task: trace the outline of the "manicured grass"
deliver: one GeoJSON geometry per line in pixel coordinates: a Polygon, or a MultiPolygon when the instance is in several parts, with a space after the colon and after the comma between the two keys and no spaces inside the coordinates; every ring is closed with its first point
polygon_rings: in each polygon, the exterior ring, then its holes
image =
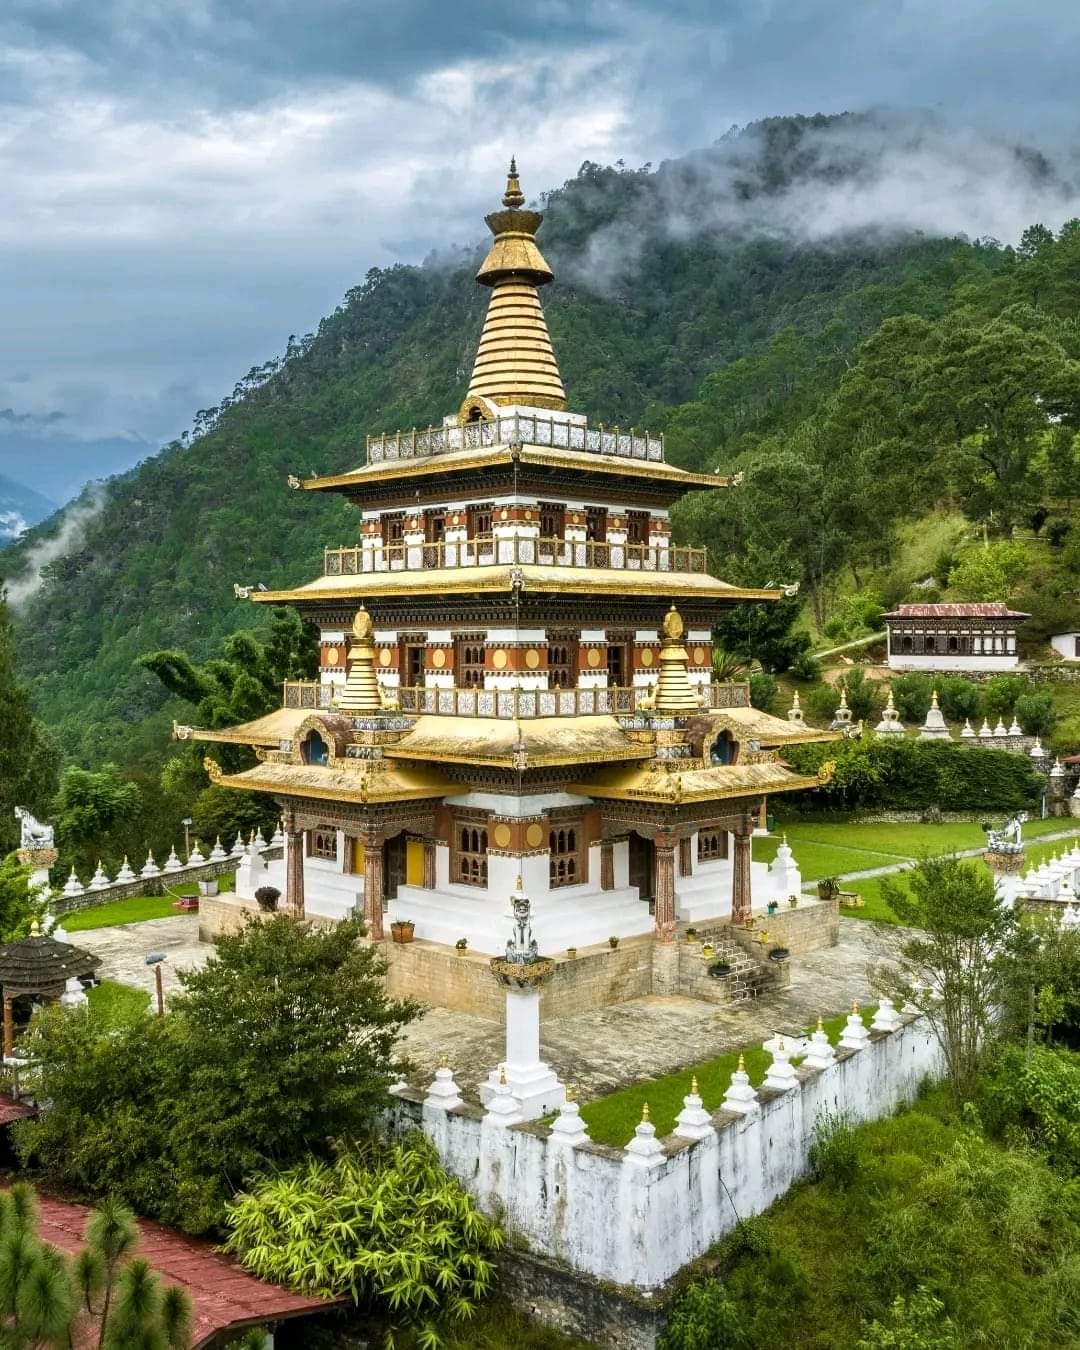
{"type": "MultiPolygon", "coordinates": [[[[107,926],[130,924],[174,916],[179,912],[175,908],[175,896],[193,897],[198,894],[198,884],[186,884],[173,887],[174,895],[148,896],[137,896],[80,910],[61,916],[59,923],[69,934],[107,926]]],[[[233,889],[234,874],[226,874],[219,878],[219,888],[223,890],[233,889]]]]}
{"type": "MultiPolygon", "coordinates": [[[[790,822],[777,821],[776,834],[786,833],[798,860],[800,856],[799,842],[837,846],[847,849],[863,850],[905,858],[914,858],[923,852],[936,853],[982,847],[986,839],[979,822],[930,824],[920,823],[861,823],[805,821],[797,819],[790,822]]],[[[1049,819],[1029,821],[1024,827],[1025,839],[1073,828],[1072,820],[1049,819]]],[[[998,823],[1000,817],[995,815],[989,818],[998,823]]]]}
{"type": "MultiPolygon", "coordinates": [[[[804,883],[810,883],[824,877],[892,865],[898,860],[895,856],[827,843],[813,842],[807,839],[794,839],[789,831],[788,840],[800,869],[804,883]]],[[[751,842],[754,861],[768,863],[772,861],[781,842],[780,833],[770,837],[758,837],[751,842]]]]}
{"type": "MultiPolygon", "coordinates": [[[[881,882],[886,878],[867,878],[861,880],[843,883],[843,890],[853,891],[865,901],[864,905],[858,908],[840,908],[841,918],[849,917],[891,924],[898,923],[896,915],[881,897],[881,882]]],[[[899,872],[890,875],[888,880],[907,890],[906,872],[899,872]]]]}
{"type": "Polygon", "coordinates": [[[149,1005],[149,993],[112,980],[103,980],[87,992],[89,1006],[95,1017],[112,1022],[128,1021],[145,1014],[149,1005]]]}
{"type": "MultiPolygon", "coordinates": [[[[689,1093],[692,1077],[696,1076],[705,1109],[713,1111],[720,1107],[741,1052],[752,1084],[757,1087],[764,1078],[771,1063],[771,1055],[756,1042],[713,1058],[705,1059],[662,1077],[640,1081],[606,1096],[582,1105],[580,1112],[593,1141],[617,1147],[625,1146],[642,1118],[642,1107],[647,1103],[650,1109],[650,1117],[660,1137],[669,1134],[673,1129],[685,1095],[689,1093]]],[[[832,1043],[838,1042],[848,1014],[844,1013],[824,1020],[824,1026],[832,1043]]],[[[872,1019],[873,1009],[863,1009],[863,1019],[867,1026],[872,1019]]]]}

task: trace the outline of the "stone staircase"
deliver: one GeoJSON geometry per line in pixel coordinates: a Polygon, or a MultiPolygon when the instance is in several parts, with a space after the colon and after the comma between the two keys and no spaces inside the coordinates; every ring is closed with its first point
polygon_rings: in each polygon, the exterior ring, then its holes
{"type": "Polygon", "coordinates": [[[782,983],[781,971],[770,961],[744,949],[733,935],[728,925],[699,930],[696,961],[687,954],[688,977],[680,982],[685,993],[715,1002],[748,1002],[777,989],[782,983]],[[730,972],[722,976],[710,976],[707,971],[718,962],[730,965],[730,972]],[[713,947],[713,955],[707,959],[700,957],[700,947],[707,943],[713,947]]]}

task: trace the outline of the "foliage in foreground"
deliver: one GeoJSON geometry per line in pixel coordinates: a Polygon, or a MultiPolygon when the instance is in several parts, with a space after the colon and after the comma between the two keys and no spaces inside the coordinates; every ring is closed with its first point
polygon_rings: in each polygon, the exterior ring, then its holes
{"type": "Polygon", "coordinates": [[[779,1345],[817,1350],[952,1350],[952,1345],[1007,1345],[1013,1350],[1076,1344],[1080,1329],[1080,1196],[1037,1152],[993,1143],[963,1124],[946,1090],[936,1089],[912,1109],[855,1130],[860,1155],[859,1176],[847,1187],[812,1181],[794,1188],[763,1217],[744,1221],[712,1250],[709,1273],[720,1280],[750,1347],[768,1350],[779,1345]],[[928,1299],[943,1305],[932,1321],[927,1317],[928,1299]]]}
{"type": "Polygon", "coordinates": [[[32,1188],[22,1182],[0,1195],[0,1344],[13,1350],[92,1344],[107,1350],[185,1350],[190,1341],[191,1309],[187,1294],[176,1286],[163,1287],[147,1261],[132,1257],[138,1232],[132,1212],[110,1200],[94,1213],[86,1229],[86,1247],[71,1260],[37,1237],[37,1202],[32,1188]]]}
{"type": "Polygon", "coordinates": [[[416,1133],[390,1150],[381,1145],[341,1154],[331,1165],[313,1159],[298,1167],[259,1179],[228,1206],[230,1233],[225,1247],[256,1275],[304,1292],[350,1296],[357,1305],[374,1301],[389,1310],[394,1322],[414,1326],[424,1347],[442,1343],[435,1321],[461,1322],[470,1319],[492,1285],[494,1269],[489,1255],[503,1244],[502,1232],[478,1211],[470,1197],[441,1169],[433,1145],[416,1133]]]}
{"type": "Polygon", "coordinates": [[[92,1195],[116,1194],[141,1212],[196,1233],[220,1227],[227,1202],[252,1174],[331,1154],[331,1140],[365,1132],[384,1103],[399,1031],[419,1014],[417,1004],[389,999],[383,990],[381,957],[359,939],[363,928],[356,920],[317,930],[282,914],[219,940],[215,954],[201,970],[181,972],[182,993],[171,998],[169,1015],[104,1025],[92,1016],[49,1008],[35,1020],[26,1049],[40,1065],[37,1093],[51,1102],[49,1111],[18,1126],[15,1142],[24,1165],[39,1167],[51,1182],[92,1195]]]}

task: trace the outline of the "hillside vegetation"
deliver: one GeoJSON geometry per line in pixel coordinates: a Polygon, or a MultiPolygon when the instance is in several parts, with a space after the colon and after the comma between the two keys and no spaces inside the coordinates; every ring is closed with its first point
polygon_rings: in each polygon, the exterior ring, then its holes
{"type": "MultiPolygon", "coordinates": [[[[544,301],[572,406],[608,423],[648,425],[666,431],[671,460],[690,467],[743,467],[747,483],[719,501],[690,498],[678,516],[682,537],[711,545],[720,572],[734,580],[800,579],[817,626],[824,626],[839,577],[849,589],[887,566],[892,530],[941,505],[1008,531],[1050,494],[1063,515],[1071,504],[1080,286],[1080,229],[1030,232],[1019,251],[988,242],[865,234],[825,246],[736,231],[717,208],[716,161],[737,151],[724,145],[651,171],[584,165],[576,178],[546,198],[542,242],[558,276],[544,301]],[[671,226],[672,200],[684,225],[671,226]]],[[[170,718],[182,709],[136,658],[156,649],[183,649],[199,660],[217,651],[226,633],[267,620],[233,598],[233,582],[290,585],[317,574],[323,544],[350,542],[357,519],[343,504],[288,491],[287,473],[337,472],[362,463],[365,432],[426,424],[456,406],[465,389],[487,295],[471,281],[477,255],[464,251],[451,260],[373,271],[311,335],[290,339],[282,359],[249,372],[219,408],[199,412],[191,434],[107,485],[74,550],[45,568],[44,584],[17,614],[20,663],[41,714],[76,762],[149,767],[161,759],[170,718]]],[[[759,123],[737,138],[738,173],[725,179],[727,193],[758,201],[765,221],[772,194],[795,181],[858,174],[848,144],[829,159],[827,133],[852,119],[796,118],[759,123]]],[[[0,571],[19,576],[29,549],[59,528],[50,521],[2,556],[0,571]]]]}

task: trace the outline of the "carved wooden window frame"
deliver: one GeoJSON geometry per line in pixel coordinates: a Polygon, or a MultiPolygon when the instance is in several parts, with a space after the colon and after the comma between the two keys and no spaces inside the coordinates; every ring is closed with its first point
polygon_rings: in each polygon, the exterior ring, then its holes
{"type": "Polygon", "coordinates": [[[320,826],[307,831],[307,857],[335,862],[339,861],[338,834],[336,827],[328,826],[320,826]]]}
{"type": "Polygon", "coordinates": [[[727,860],[729,855],[728,832],[722,829],[708,829],[698,831],[696,855],[698,863],[727,860]]]}
{"type": "Polygon", "coordinates": [[[553,889],[580,884],[587,880],[587,849],[584,830],[584,819],[580,815],[564,819],[549,819],[549,888],[553,889]]]}

